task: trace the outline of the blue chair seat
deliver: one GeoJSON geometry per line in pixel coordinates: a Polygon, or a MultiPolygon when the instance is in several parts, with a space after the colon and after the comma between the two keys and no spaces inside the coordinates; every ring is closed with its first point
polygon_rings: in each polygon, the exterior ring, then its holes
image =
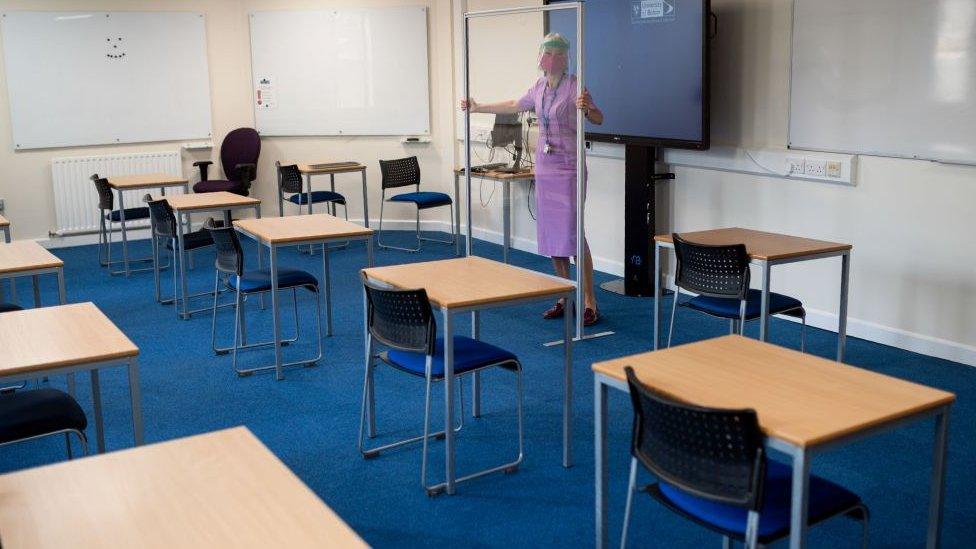
{"type": "MultiPolygon", "coordinates": [[[[278,288],[283,289],[304,286],[313,287],[317,289],[318,281],[313,275],[305,271],[293,269],[278,269],[278,288]]],[[[271,269],[259,269],[246,272],[241,279],[240,289],[242,293],[251,293],[271,290],[271,269]]],[[[237,290],[237,277],[231,276],[226,284],[233,290],[237,290]]]]}
{"type": "MultiPolygon", "coordinates": [[[[338,193],[330,191],[313,191],[311,194],[311,203],[333,202],[345,204],[345,197],[338,193]]],[[[287,197],[288,201],[298,205],[303,205],[308,204],[308,193],[299,193],[287,197]]]]}
{"type": "Polygon", "coordinates": [[[0,444],[69,429],[83,431],[87,426],[87,419],[84,412],[75,399],[66,393],[53,389],[38,389],[0,395],[0,444]]]}
{"type": "Polygon", "coordinates": [[[0,303],[0,313],[10,312],[23,310],[23,308],[18,305],[11,303],[0,303]]]}
{"type": "MultiPolygon", "coordinates": [[[[125,208],[124,211],[126,221],[131,221],[149,218],[149,207],[137,207],[135,208],[125,208]]],[[[121,210],[115,210],[105,216],[106,219],[114,222],[121,222],[121,210]]]]}
{"type": "MultiPolygon", "coordinates": [[[[454,371],[456,375],[493,364],[504,363],[508,369],[514,369],[518,361],[517,357],[513,353],[482,341],[462,336],[454,336],[454,371]]],[[[408,373],[420,376],[425,376],[426,355],[422,353],[398,350],[391,350],[386,353],[385,360],[393,366],[408,373]]],[[[442,338],[437,338],[435,345],[435,352],[432,363],[432,378],[444,378],[444,342],[442,338]]]]}
{"type": "MultiPolygon", "coordinates": [[[[696,296],[681,305],[709,314],[725,318],[739,318],[740,312],[740,301],[733,298],[721,298],[701,296],[696,296]]],[[[769,297],[769,308],[770,314],[778,314],[796,309],[798,314],[803,304],[797,299],[781,294],[770,292],[769,297]]],[[[761,290],[751,288],[747,294],[746,319],[751,320],[759,317],[761,310],[761,290]]]]}
{"type": "MultiPolygon", "coordinates": [[[[213,245],[213,240],[209,233],[205,229],[200,230],[184,234],[184,249],[188,251],[213,245]]],[[[166,246],[169,250],[173,249],[173,241],[168,239],[166,242],[166,246]]]]}
{"type": "MultiPolygon", "coordinates": [[[[697,497],[661,481],[657,486],[662,502],[703,525],[740,535],[745,535],[747,520],[746,509],[697,497]]],[[[780,538],[789,533],[790,523],[792,466],[768,459],[764,490],[764,501],[761,509],[758,533],[760,541],[780,538]]],[[[831,517],[860,504],[860,498],[851,491],[825,479],[810,475],[808,513],[810,525],[831,517]]]]}
{"type": "Polygon", "coordinates": [[[415,204],[419,209],[423,209],[452,204],[452,200],[448,194],[437,192],[421,191],[396,195],[390,198],[389,201],[398,202],[410,202],[415,204]]]}

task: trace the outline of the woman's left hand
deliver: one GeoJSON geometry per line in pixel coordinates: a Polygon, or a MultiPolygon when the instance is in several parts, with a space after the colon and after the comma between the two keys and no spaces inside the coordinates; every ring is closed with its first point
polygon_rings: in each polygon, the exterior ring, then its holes
{"type": "Polygon", "coordinates": [[[577,108],[587,111],[595,109],[595,105],[592,100],[592,98],[588,90],[584,89],[582,93],[578,96],[576,100],[576,104],[577,108]]]}

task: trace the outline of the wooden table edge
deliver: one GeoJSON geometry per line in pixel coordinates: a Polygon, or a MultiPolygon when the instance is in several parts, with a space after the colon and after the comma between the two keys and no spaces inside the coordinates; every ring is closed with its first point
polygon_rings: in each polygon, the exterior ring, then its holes
{"type": "Polygon", "coordinates": [[[55,370],[84,365],[90,365],[94,366],[101,363],[138,357],[140,353],[139,349],[133,343],[134,349],[107,354],[96,358],[87,358],[64,360],[45,363],[42,365],[34,365],[5,369],[0,369],[0,376],[7,377],[24,374],[41,373],[51,370],[55,370]]]}

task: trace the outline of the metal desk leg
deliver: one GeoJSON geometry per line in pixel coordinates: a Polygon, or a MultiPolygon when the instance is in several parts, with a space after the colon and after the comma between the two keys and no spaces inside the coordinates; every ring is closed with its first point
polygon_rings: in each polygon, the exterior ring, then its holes
{"type": "MultiPolygon", "coordinates": [[[[173,257],[179,264],[180,290],[179,305],[175,307],[179,318],[186,320],[190,317],[187,313],[187,294],[188,296],[186,273],[184,239],[184,223],[177,223],[177,250],[173,257]]],[[[186,215],[187,220],[189,223],[189,214],[186,215]]]]}
{"type": "Polygon", "coordinates": [[[804,448],[797,447],[793,451],[792,495],[791,510],[790,549],[802,549],[805,545],[808,512],[810,456],[804,448]]]}
{"type": "Polygon", "coordinates": [[[838,318],[838,337],[837,360],[843,362],[846,346],[846,337],[848,306],[849,281],[850,271],[850,256],[848,252],[841,256],[841,275],[840,296],[838,318]]]}
{"type": "Polygon", "coordinates": [[[768,261],[761,262],[762,276],[761,304],[760,327],[760,333],[759,337],[760,341],[766,341],[768,337],[769,311],[769,302],[771,266],[768,261]]]}
{"type": "MultiPolygon", "coordinates": [[[[16,278],[12,277],[7,280],[10,287],[10,291],[11,303],[15,304],[18,302],[16,286],[16,278]]],[[[6,243],[11,243],[11,235],[9,226],[6,226],[2,229],[4,233],[4,239],[6,243]]]]}
{"type": "Polygon", "coordinates": [[[32,275],[32,283],[34,304],[35,308],[41,307],[40,284],[38,275],[32,275]]]}
{"type": "Polygon", "coordinates": [[[277,263],[277,248],[271,244],[270,249],[271,294],[271,301],[273,325],[273,336],[276,374],[276,380],[284,380],[281,351],[279,312],[278,280],[277,263]]]}
{"type": "MultiPolygon", "coordinates": [[[[481,372],[477,371],[473,374],[472,385],[472,417],[477,418],[481,416],[481,372]]],[[[471,337],[476,340],[480,339],[480,316],[479,311],[472,311],[472,326],[471,337]]]]}
{"type": "MultiPolygon", "coordinates": [[[[330,186],[331,192],[335,193],[335,173],[330,174],[330,186]]],[[[336,216],[336,203],[333,201],[330,202],[330,212],[332,216],[336,216]]]]}
{"type": "Polygon", "coordinates": [[[57,269],[58,288],[59,294],[59,304],[63,305],[67,303],[66,298],[66,294],[64,272],[63,267],[57,269]]]}
{"type": "MultiPolygon", "coordinates": [[[[263,247],[258,241],[257,252],[257,264],[260,269],[263,264],[263,247]]],[[[263,292],[259,297],[259,304],[262,311],[266,309],[265,298],[263,292]]],[[[255,217],[259,219],[261,218],[261,208],[260,203],[254,207],[255,217]]]]}
{"type": "Polygon", "coordinates": [[[461,206],[459,202],[459,184],[460,174],[455,171],[454,180],[454,201],[455,205],[454,212],[456,231],[456,256],[461,256],[460,247],[460,241],[461,237],[460,232],[460,215],[461,206]]]}
{"type": "Polygon", "coordinates": [[[365,227],[369,228],[368,203],[368,192],[366,174],[365,166],[361,171],[363,198],[364,224],[365,227]]]}
{"type": "Polygon", "coordinates": [[[454,423],[454,358],[453,331],[453,315],[450,310],[442,309],[444,320],[444,370],[445,412],[444,416],[445,450],[445,486],[447,495],[453,495],[455,491],[455,435],[453,427],[454,423]]]}
{"type": "Polygon", "coordinates": [[[137,358],[130,358],[128,368],[128,373],[133,430],[134,444],[139,446],[144,444],[144,436],[141,403],[139,368],[137,358]]]}
{"type": "Polygon", "coordinates": [[[564,316],[564,381],[563,426],[563,466],[568,468],[573,465],[572,450],[572,410],[573,392],[572,359],[573,335],[573,317],[571,313],[574,309],[575,293],[566,296],[566,312],[564,316]]]}
{"type": "Polygon", "coordinates": [[[511,183],[508,181],[502,181],[503,189],[503,262],[507,264],[508,260],[511,236],[511,206],[510,202],[511,196],[511,183]]]}
{"type": "Polygon", "coordinates": [[[372,268],[373,264],[373,241],[372,237],[366,237],[367,255],[367,266],[372,268]]]}
{"type": "Polygon", "coordinates": [[[934,455],[933,468],[931,481],[927,541],[926,548],[931,549],[939,548],[941,541],[941,527],[944,498],[943,494],[946,474],[946,461],[948,437],[949,407],[945,407],[942,412],[936,418],[935,426],[934,455]]]}
{"type": "Polygon", "coordinates": [[[608,418],[608,387],[600,379],[595,377],[594,382],[594,437],[595,479],[595,509],[596,549],[606,549],[608,541],[608,527],[607,523],[608,505],[608,490],[609,478],[607,466],[608,456],[607,440],[608,418]]]}
{"type": "Polygon", "coordinates": [[[327,336],[333,336],[333,302],[331,294],[331,281],[330,266],[329,247],[328,243],[322,243],[322,259],[323,277],[325,289],[325,296],[327,304],[327,336]]]}
{"type": "MultiPolygon", "coordinates": [[[[122,239],[123,261],[125,275],[127,278],[130,274],[129,258],[128,254],[127,237],[126,222],[124,200],[123,193],[120,189],[118,192],[121,231],[122,239]]],[[[111,272],[111,263],[108,268],[111,272]]]]}
{"type": "MultiPolygon", "coordinates": [[[[659,242],[655,241],[654,264],[654,280],[653,331],[653,350],[659,349],[659,342],[661,303],[661,259],[662,261],[661,252],[662,248],[659,242]]],[[[674,298],[677,299],[677,294],[674,298]]]]}
{"type": "Polygon", "coordinates": [[[93,405],[95,420],[96,443],[98,453],[105,453],[105,447],[103,410],[101,401],[99,371],[93,368],[90,372],[92,391],[93,405]]]}

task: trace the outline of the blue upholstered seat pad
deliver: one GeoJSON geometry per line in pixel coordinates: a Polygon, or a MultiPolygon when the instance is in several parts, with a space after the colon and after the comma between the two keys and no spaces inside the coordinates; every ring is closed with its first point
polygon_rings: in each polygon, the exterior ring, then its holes
{"type": "Polygon", "coordinates": [[[87,425],[87,420],[84,412],[77,402],[68,394],[58,390],[46,388],[36,390],[20,391],[0,395],[0,443],[7,442],[68,429],[83,431],[87,425]]]}
{"type": "Polygon", "coordinates": [[[208,180],[197,182],[193,187],[193,191],[197,193],[218,192],[223,191],[240,194],[242,187],[239,181],[219,180],[208,180]]]}
{"type": "Polygon", "coordinates": [[[0,313],[19,311],[23,309],[20,306],[12,303],[0,303],[0,313]]]}
{"type": "Polygon", "coordinates": [[[399,202],[411,202],[416,204],[420,209],[452,204],[452,200],[448,194],[438,192],[420,191],[418,192],[405,193],[393,196],[388,200],[399,202]]]}
{"type": "MultiPolygon", "coordinates": [[[[267,291],[271,289],[271,270],[266,268],[246,272],[241,279],[241,292],[248,293],[262,291],[267,291]]],[[[300,286],[318,286],[318,281],[313,275],[305,271],[293,269],[278,269],[278,288],[290,288],[300,286]]],[[[228,281],[228,287],[237,290],[237,277],[231,276],[228,281]]]]}
{"type": "MultiPolygon", "coordinates": [[[[213,240],[208,231],[204,229],[199,230],[184,234],[184,250],[192,250],[213,245],[213,240]]],[[[166,244],[167,249],[172,249],[173,247],[172,240],[167,239],[166,244]]]]}
{"type": "MultiPolygon", "coordinates": [[[[492,364],[509,361],[514,363],[518,358],[511,352],[485,342],[462,336],[454,336],[454,368],[455,374],[459,374],[492,364]]],[[[394,366],[402,370],[421,376],[425,375],[426,354],[399,350],[390,350],[387,354],[387,360],[394,366]]],[[[435,345],[435,353],[432,363],[432,377],[442,378],[444,374],[444,342],[442,338],[437,338],[435,345]]],[[[510,364],[508,368],[514,368],[514,364],[510,364]]]]}
{"type": "MultiPolygon", "coordinates": [[[[131,221],[149,218],[149,207],[137,207],[135,208],[124,208],[126,221],[131,221]]],[[[114,210],[105,216],[106,219],[115,222],[121,221],[121,210],[114,210]]]]}
{"type": "MultiPolygon", "coordinates": [[[[773,460],[768,460],[764,491],[764,501],[760,512],[759,537],[778,536],[788,533],[790,522],[792,467],[773,460]]],[[[658,489],[674,506],[703,521],[724,530],[744,534],[747,522],[747,509],[707,500],[687,493],[665,482],[661,482],[658,489]]],[[[810,475],[808,515],[810,523],[830,517],[859,503],[860,497],[843,487],[820,477],[810,475]]]]}
{"type": "MultiPolygon", "coordinates": [[[[717,316],[729,318],[739,318],[740,310],[740,301],[734,298],[721,298],[701,296],[697,296],[683,304],[687,307],[717,316]]],[[[802,303],[797,299],[781,294],[770,292],[769,297],[769,306],[770,314],[775,314],[797,308],[802,307],[802,303]]],[[[746,319],[751,320],[759,317],[761,309],[761,290],[755,289],[750,289],[747,296],[746,319]]]]}
{"type": "MultiPolygon", "coordinates": [[[[332,202],[336,202],[345,204],[345,198],[342,194],[330,191],[313,191],[311,194],[311,203],[332,202]]],[[[303,205],[308,204],[308,193],[301,193],[299,194],[294,194],[288,197],[287,200],[295,204],[303,205]]]]}

